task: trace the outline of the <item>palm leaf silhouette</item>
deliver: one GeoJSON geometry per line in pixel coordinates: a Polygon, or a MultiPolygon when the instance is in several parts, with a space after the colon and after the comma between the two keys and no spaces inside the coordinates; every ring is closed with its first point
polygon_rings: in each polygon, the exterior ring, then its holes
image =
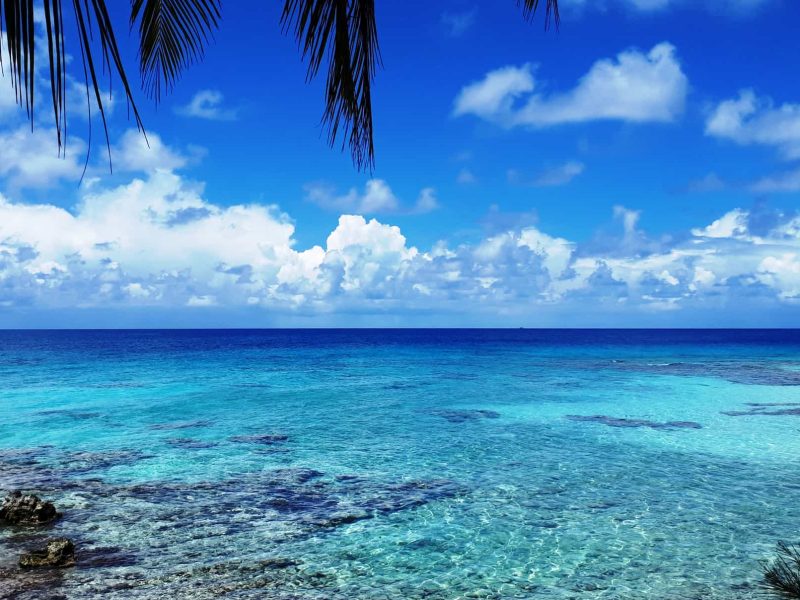
{"type": "Polygon", "coordinates": [[[161,99],[163,88],[170,92],[182,71],[203,57],[205,46],[212,32],[218,25],[221,16],[219,0],[133,0],[130,21],[132,28],[139,19],[140,43],[139,47],[140,71],[143,87],[148,95],[157,101],[161,99]]]}
{"type": "MultiPolygon", "coordinates": [[[[307,67],[307,79],[313,79],[326,67],[325,104],[322,120],[331,146],[340,141],[343,149],[348,146],[357,169],[373,169],[375,162],[375,153],[371,86],[381,61],[374,0],[285,0],[281,21],[284,32],[291,32],[296,38],[307,67]]],[[[36,58],[35,9],[41,4],[45,24],[51,96],[59,152],[66,146],[67,130],[67,55],[63,4],[68,3],[75,18],[75,28],[86,84],[87,108],[91,113],[92,97],[100,113],[110,160],[110,147],[106,114],[100,87],[100,77],[106,72],[119,78],[125,98],[138,128],[144,135],[144,128],[120,54],[115,33],[105,0],[0,0],[0,29],[4,29],[9,71],[17,103],[25,109],[32,128],[35,114],[36,58]]],[[[156,102],[172,90],[181,73],[203,57],[206,46],[221,20],[221,0],[131,0],[130,28],[139,27],[139,69],[143,90],[156,102]]],[[[553,20],[559,26],[558,0],[516,0],[526,18],[533,18],[542,2],[545,6],[545,27],[553,20]]]]}

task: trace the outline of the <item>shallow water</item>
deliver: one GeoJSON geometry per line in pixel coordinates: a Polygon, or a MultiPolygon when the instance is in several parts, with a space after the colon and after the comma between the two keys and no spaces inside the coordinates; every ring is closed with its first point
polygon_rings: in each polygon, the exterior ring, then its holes
{"type": "Polygon", "coordinates": [[[715,332],[663,331],[342,331],[114,332],[0,332],[0,490],[25,489],[53,499],[65,516],[48,530],[0,528],[0,597],[135,598],[582,598],[761,599],[759,561],[771,557],[777,540],[800,541],[800,414],[800,333],[783,331],[715,332]],[[78,567],[59,572],[20,573],[15,567],[18,553],[56,534],[72,538],[78,546],[78,567]]]}

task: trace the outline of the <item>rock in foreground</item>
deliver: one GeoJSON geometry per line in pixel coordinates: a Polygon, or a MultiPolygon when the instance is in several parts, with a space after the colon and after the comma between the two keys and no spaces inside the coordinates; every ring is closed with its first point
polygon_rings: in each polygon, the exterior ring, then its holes
{"type": "Polygon", "coordinates": [[[0,524],[17,525],[39,525],[48,523],[58,518],[59,514],[52,503],[45,501],[34,495],[24,495],[20,492],[16,491],[6,497],[0,507],[0,524]]]}
{"type": "Polygon", "coordinates": [[[19,566],[24,569],[47,568],[60,568],[73,566],[75,563],[75,548],[73,543],[69,539],[63,538],[49,539],[46,548],[42,550],[31,551],[22,555],[19,560],[19,566]]]}

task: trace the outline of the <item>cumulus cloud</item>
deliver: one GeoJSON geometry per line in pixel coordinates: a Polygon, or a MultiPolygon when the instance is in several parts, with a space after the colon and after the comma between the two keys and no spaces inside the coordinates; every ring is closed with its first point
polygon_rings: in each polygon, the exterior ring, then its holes
{"type": "MultiPolygon", "coordinates": [[[[65,98],[66,118],[70,122],[75,116],[84,121],[99,117],[99,107],[96,95],[88,90],[84,79],[75,77],[68,71],[64,82],[66,94],[65,98]]],[[[55,126],[52,109],[50,75],[47,60],[38,60],[33,66],[33,72],[29,74],[33,81],[35,92],[33,99],[34,123],[48,127],[55,126]]],[[[18,104],[10,69],[0,69],[0,120],[8,122],[21,122],[27,120],[26,110],[18,104]]],[[[43,12],[35,9],[34,24],[34,41],[38,55],[47,57],[46,31],[43,12]]],[[[100,98],[106,117],[110,117],[114,113],[115,97],[110,91],[100,88],[100,98]]],[[[8,66],[10,62],[5,40],[0,49],[0,64],[8,66]]],[[[64,57],[67,65],[73,63],[74,57],[68,54],[64,57]]],[[[0,39],[6,40],[6,33],[4,29],[0,33],[0,39]]]]}
{"type": "Polygon", "coordinates": [[[686,185],[682,191],[689,192],[696,192],[700,193],[715,192],[721,191],[727,188],[730,185],[714,172],[711,172],[700,178],[692,180],[686,185]]]}
{"type": "MultiPolygon", "coordinates": [[[[28,125],[13,129],[0,131],[0,173],[7,187],[14,189],[31,188],[50,188],[64,181],[77,182],[86,171],[88,181],[92,181],[96,172],[107,172],[107,163],[86,165],[86,143],[77,136],[68,136],[66,148],[59,153],[56,141],[58,133],[52,129],[35,129],[32,133],[28,125]]],[[[138,130],[132,129],[124,133],[118,142],[112,146],[111,155],[113,167],[116,172],[147,172],[158,169],[170,171],[180,168],[202,157],[204,150],[198,147],[190,148],[188,153],[182,153],[166,145],[156,133],[149,133],[147,139],[138,130]]]]}
{"type": "Polygon", "coordinates": [[[775,147],[784,159],[800,159],[800,104],[783,104],[777,107],[770,98],[756,96],[752,90],[742,90],[737,98],[726,100],[717,105],[707,119],[705,129],[706,135],[729,140],[742,145],[751,145],[755,144],[775,147]]]}
{"type": "Polygon", "coordinates": [[[185,166],[190,159],[164,144],[160,137],[154,133],[148,133],[147,138],[140,132],[134,129],[130,129],[124,133],[119,142],[112,150],[112,158],[116,169],[127,171],[141,171],[146,172],[158,169],[171,171],[185,166]]]}
{"type": "Polygon", "coordinates": [[[613,244],[603,245],[579,242],[545,232],[537,224],[501,223],[476,242],[456,245],[440,242],[425,250],[414,246],[397,226],[356,214],[343,214],[323,244],[298,249],[293,221],[276,206],[257,204],[219,206],[202,197],[202,188],[164,169],[117,187],[81,190],[81,200],[72,211],[49,204],[26,204],[0,198],[0,283],[5,308],[114,307],[121,310],[139,306],[178,308],[200,312],[245,307],[296,314],[380,313],[398,316],[420,314],[460,314],[462,319],[531,318],[546,314],[572,315],[570,323],[587,315],[624,314],[625,320],[641,315],[707,310],[717,314],[756,304],[766,309],[800,307],[800,217],[737,209],[668,242],[650,243],[639,224],[641,212],[620,206],[614,209],[621,232],[613,244]]]}
{"type": "Polygon", "coordinates": [[[452,37],[459,37],[465,33],[475,24],[477,13],[477,7],[467,11],[456,13],[446,12],[441,15],[441,22],[447,34],[452,37]]]}
{"type": "MultiPolygon", "coordinates": [[[[695,0],[611,0],[608,4],[614,4],[641,12],[655,12],[671,8],[688,7],[706,9],[725,14],[732,11],[736,14],[745,12],[766,4],[772,0],[706,0],[702,3],[695,0]]],[[[600,2],[590,2],[586,0],[562,0],[563,8],[576,10],[606,8],[607,4],[600,2]]]]}
{"type": "Polygon", "coordinates": [[[187,105],[180,106],[175,109],[177,113],[183,116],[209,120],[226,121],[236,120],[238,116],[236,109],[224,108],[224,96],[220,91],[208,89],[197,92],[187,105]]]}
{"type": "Polygon", "coordinates": [[[440,207],[435,188],[430,187],[422,189],[411,212],[415,214],[423,214],[431,212],[438,209],[440,207]]]}
{"type": "Polygon", "coordinates": [[[36,129],[32,132],[28,125],[0,132],[0,175],[6,178],[6,183],[12,187],[48,188],[60,182],[79,179],[83,171],[85,150],[85,145],[82,140],[74,136],[69,137],[63,156],[59,156],[56,140],[57,131],[49,129],[36,129]]]}
{"type": "Polygon", "coordinates": [[[761,178],[750,186],[751,190],[758,193],[781,192],[794,192],[800,190],[800,168],[796,168],[785,172],[761,178]]]}
{"type": "Polygon", "coordinates": [[[478,181],[476,176],[471,170],[466,168],[462,168],[457,175],[456,182],[462,185],[470,185],[474,184],[478,181]]]}
{"type": "Polygon", "coordinates": [[[539,128],[568,123],[576,123],[599,120],[617,120],[631,122],[671,122],[683,112],[689,83],[677,58],[674,46],[666,42],[657,45],[646,53],[635,50],[626,50],[613,59],[604,59],[595,63],[570,92],[548,94],[539,91],[532,67],[529,63],[519,67],[509,66],[490,72],[481,80],[464,87],[456,98],[453,112],[455,116],[472,115],[508,128],[523,126],[539,128]]]}
{"type": "MultiPolygon", "coordinates": [[[[705,129],[706,135],[735,142],[740,145],[757,145],[775,148],[782,160],[793,161],[800,160],[800,104],[785,103],[777,106],[769,97],[758,97],[752,89],[740,90],[738,97],[720,102],[707,117],[705,129]]],[[[800,190],[800,168],[796,167],[764,177],[746,186],[755,193],[794,192],[800,190]]]]}
{"type": "Polygon", "coordinates": [[[424,188],[420,193],[413,207],[404,207],[385,180],[379,179],[370,179],[365,183],[363,191],[353,188],[344,194],[338,194],[335,188],[327,183],[321,182],[310,183],[305,186],[306,199],[322,208],[335,212],[349,212],[369,214],[405,213],[420,214],[435,210],[439,207],[434,188],[424,188]]]}
{"type": "Polygon", "coordinates": [[[567,161],[567,162],[551,167],[544,169],[533,178],[529,179],[522,173],[514,168],[507,171],[507,178],[510,183],[521,185],[532,185],[538,187],[551,187],[565,185],[583,173],[585,169],[585,165],[579,161],[567,161]]]}

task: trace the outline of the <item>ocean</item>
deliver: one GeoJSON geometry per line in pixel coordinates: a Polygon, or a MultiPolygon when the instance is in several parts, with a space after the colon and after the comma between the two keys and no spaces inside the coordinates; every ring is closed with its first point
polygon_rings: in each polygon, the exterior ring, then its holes
{"type": "Polygon", "coordinates": [[[777,541],[800,542],[800,330],[525,330],[0,331],[0,491],[23,490],[53,501],[64,516],[46,528],[0,527],[0,598],[54,598],[497,599],[763,599],[761,562],[773,557],[777,541]],[[75,541],[77,565],[62,570],[22,571],[15,566],[20,553],[58,535],[75,541]]]}

